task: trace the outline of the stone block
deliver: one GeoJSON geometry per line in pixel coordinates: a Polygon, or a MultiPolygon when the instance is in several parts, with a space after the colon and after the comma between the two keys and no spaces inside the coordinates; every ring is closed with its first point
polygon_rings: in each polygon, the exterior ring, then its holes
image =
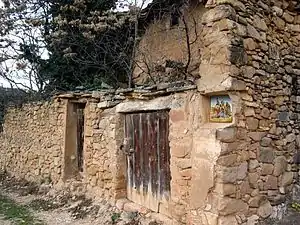
{"type": "Polygon", "coordinates": [[[262,200],[261,196],[257,196],[250,198],[249,203],[248,201],[249,207],[253,207],[258,208],[260,206],[261,198],[262,200]]]}
{"type": "Polygon", "coordinates": [[[227,216],[225,217],[219,217],[218,221],[218,225],[238,225],[238,223],[235,216],[227,216]]]}
{"type": "Polygon", "coordinates": [[[210,10],[203,15],[202,19],[202,23],[204,23],[204,24],[213,22],[218,21],[222,19],[227,18],[234,20],[235,20],[236,16],[236,12],[235,11],[231,6],[227,5],[220,5],[210,10]]]}
{"type": "Polygon", "coordinates": [[[230,166],[234,165],[237,161],[237,154],[229,154],[231,155],[220,156],[218,160],[217,161],[218,164],[222,166],[230,166]]]}
{"type": "Polygon", "coordinates": [[[293,23],[294,19],[294,16],[293,16],[286,12],[284,12],[282,17],[283,17],[284,20],[289,23],[293,23]]]}
{"type": "Polygon", "coordinates": [[[250,186],[249,181],[246,179],[241,183],[240,188],[240,193],[242,196],[249,195],[251,194],[252,190],[250,186]]]}
{"type": "Polygon", "coordinates": [[[257,211],[258,215],[263,218],[267,218],[268,217],[272,214],[273,210],[273,209],[269,201],[264,201],[259,207],[257,211]]]}
{"type": "Polygon", "coordinates": [[[252,117],[248,117],[246,120],[246,124],[249,130],[254,131],[258,129],[259,121],[258,119],[252,117]]]}
{"type": "Polygon", "coordinates": [[[263,108],[261,112],[261,116],[265,118],[269,118],[270,114],[270,110],[267,108],[263,108]]]}
{"type": "Polygon", "coordinates": [[[255,112],[254,108],[250,108],[248,107],[244,109],[244,115],[247,117],[251,116],[255,116],[255,112]]]}
{"type": "Polygon", "coordinates": [[[210,212],[204,212],[201,216],[202,220],[201,222],[197,221],[193,224],[200,224],[202,223],[204,225],[218,225],[218,215],[215,214],[210,212]]]}
{"type": "MultiPolygon", "coordinates": [[[[230,46],[229,51],[230,49],[230,62],[235,65],[241,66],[246,64],[248,59],[244,47],[234,46],[230,46]]],[[[232,86],[230,90],[237,90],[243,91],[241,90],[246,90],[246,85],[243,81],[235,79],[232,86]]]]}
{"type": "Polygon", "coordinates": [[[274,17],[273,20],[274,23],[279,30],[284,30],[285,28],[285,24],[286,24],[284,20],[278,17],[274,17]]]}
{"type": "Polygon", "coordinates": [[[267,31],[268,27],[265,22],[265,20],[257,15],[254,15],[253,19],[253,23],[254,27],[262,31],[267,31]]]}
{"type": "Polygon", "coordinates": [[[265,147],[269,147],[271,145],[272,139],[267,137],[263,137],[261,140],[260,145],[261,143],[261,146],[265,147]]]}
{"type": "MultiPolygon", "coordinates": [[[[254,67],[249,66],[245,66],[243,67],[242,68],[242,72],[243,76],[250,79],[253,78],[254,74],[255,76],[256,70],[254,67]]],[[[252,96],[250,100],[253,101],[252,96]]]]}
{"type": "Polygon", "coordinates": [[[295,141],[296,137],[297,136],[293,133],[291,133],[286,136],[286,140],[288,143],[291,142],[295,141]]]}
{"type": "Polygon", "coordinates": [[[236,22],[225,18],[226,19],[223,19],[215,23],[214,23],[213,27],[217,27],[215,28],[221,31],[226,31],[234,29],[237,25],[236,22]]]}
{"type": "Polygon", "coordinates": [[[268,175],[264,184],[264,190],[274,190],[278,189],[278,181],[277,177],[270,175],[268,175]]]}
{"type": "Polygon", "coordinates": [[[263,130],[269,130],[270,125],[271,121],[269,120],[263,119],[259,121],[259,128],[263,130]]]}
{"type": "Polygon", "coordinates": [[[290,116],[289,112],[283,111],[284,112],[279,112],[278,117],[279,120],[283,122],[285,121],[289,121],[291,119],[289,118],[290,116]]]}
{"type": "Polygon", "coordinates": [[[292,184],[293,183],[293,179],[294,177],[293,172],[287,172],[283,173],[283,174],[280,179],[280,182],[279,183],[281,187],[285,187],[292,184]]]}
{"type": "Polygon", "coordinates": [[[258,160],[254,159],[256,160],[250,160],[249,163],[249,169],[250,171],[255,169],[260,166],[259,165],[259,164],[258,160]]]}
{"type": "Polygon", "coordinates": [[[219,199],[218,204],[218,208],[220,215],[222,215],[224,216],[236,213],[246,213],[248,210],[248,204],[242,201],[242,200],[230,198],[228,197],[223,197],[219,199]]]}
{"type": "Polygon", "coordinates": [[[269,175],[273,174],[274,168],[273,164],[264,164],[266,163],[262,164],[261,169],[262,167],[261,172],[261,174],[264,175],[269,175]]]}
{"type": "Polygon", "coordinates": [[[254,225],[258,224],[259,216],[255,215],[250,216],[247,220],[247,223],[244,225],[254,225]]]}
{"type": "Polygon", "coordinates": [[[286,170],[287,166],[287,161],[285,157],[286,156],[279,156],[275,158],[274,163],[274,173],[273,171],[274,176],[279,176],[286,170]]]}
{"type": "Polygon", "coordinates": [[[209,59],[211,64],[215,65],[226,64],[230,65],[230,53],[231,53],[229,48],[227,47],[229,46],[219,45],[217,44],[213,46],[214,47],[210,49],[210,52],[215,52],[214,57],[211,57],[211,55],[208,55],[209,59]]]}
{"type": "Polygon", "coordinates": [[[217,170],[217,176],[220,180],[221,182],[226,183],[235,183],[237,181],[238,167],[222,167],[217,170]]]}
{"type": "Polygon", "coordinates": [[[257,40],[257,41],[261,41],[262,39],[260,34],[252,25],[248,24],[247,26],[247,30],[248,36],[257,40]]]}
{"type": "Polygon", "coordinates": [[[255,188],[259,187],[258,186],[258,185],[257,181],[259,180],[259,176],[258,173],[249,173],[248,175],[250,187],[255,188]]]}
{"type": "Polygon", "coordinates": [[[221,195],[228,196],[233,194],[236,193],[236,185],[232,184],[216,183],[215,185],[214,192],[215,192],[221,195]]]}
{"type": "Polygon", "coordinates": [[[266,132],[249,132],[248,135],[252,140],[256,141],[260,141],[266,134],[266,132]]]}
{"type": "MultiPolygon", "coordinates": [[[[244,40],[244,46],[246,50],[251,50],[249,51],[255,50],[258,46],[258,45],[252,38],[248,38],[244,40]]],[[[253,73],[252,77],[254,75],[253,73]]]]}
{"type": "Polygon", "coordinates": [[[101,109],[102,108],[107,108],[109,105],[109,101],[104,101],[99,103],[98,102],[97,107],[101,109]]]}
{"type": "Polygon", "coordinates": [[[260,147],[259,158],[261,162],[266,163],[273,163],[273,161],[275,157],[275,153],[273,148],[269,147],[260,147]]]}
{"type": "Polygon", "coordinates": [[[205,74],[205,76],[203,76],[198,80],[197,81],[198,90],[203,92],[206,93],[213,91],[224,91],[230,89],[231,85],[231,79],[233,78],[228,78],[228,73],[230,73],[231,65],[222,64],[220,65],[213,65],[208,62],[206,62],[200,64],[199,71],[200,74],[205,74]]]}
{"type": "Polygon", "coordinates": [[[236,128],[232,127],[227,127],[229,128],[218,129],[216,134],[216,138],[222,142],[228,143],[233,142],[235,141],[236,137],[236,128]]]}
{"type": "Polygon", "coordinates": [[[237,23],[236,26],[236,32],[239,36],[244,37],[248,36],[247,35],[247,31],[246,26],[239,23],[237,23]]]}

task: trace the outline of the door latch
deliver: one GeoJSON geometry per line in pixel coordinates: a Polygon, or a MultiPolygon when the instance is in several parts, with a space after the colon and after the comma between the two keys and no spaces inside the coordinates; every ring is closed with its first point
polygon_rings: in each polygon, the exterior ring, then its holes
{"type": "Polygon", "coordinates": [[[132,155],[134,153],[134,149],[130,146],[130,142],[127,137],[126,139],[125,137],[123,144],[124,153],[127,155],[132,155]]]}

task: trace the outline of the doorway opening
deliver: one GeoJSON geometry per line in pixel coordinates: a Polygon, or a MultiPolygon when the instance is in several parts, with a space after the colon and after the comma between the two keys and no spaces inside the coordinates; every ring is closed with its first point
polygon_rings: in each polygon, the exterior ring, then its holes
{"type": "Polygon", "coordinates": [[[65,154],[64,158],[65,164],[64,172],[65,178],[68,178],[78,176],[84,169],[84,131],[85,111],[86,103],[68,102],[67,109],[66,123],[65,142],[65,154]]]}

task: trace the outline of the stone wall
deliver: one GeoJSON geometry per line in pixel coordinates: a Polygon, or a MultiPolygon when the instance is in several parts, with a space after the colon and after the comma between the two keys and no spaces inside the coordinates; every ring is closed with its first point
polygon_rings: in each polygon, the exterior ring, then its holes
{"type": "Polygon", "coordinates": [[[237,22],[246,28],[247,32],[245,36],[241,35],[247,56],[247,63],[241,67],[241,77],[247,85],[248,98],[244,102],[243,113],[239,119],[244,122],[248,138],[251,143],[249,147],[249,182],[251,190],[249,201],[250,213],[258,215],[263,218],[270,217],[281,218],[284,211],[287,194],[291,192],[293,183],[298,179],[298,169],[294,165],[294,157],[300,145],[296,142],[299,138],[298,111],[298,77],[300,73],[299,67],[300,15],[295,10],[296,1],[279,1],[275,0],[269,3],[261,1],[243,1],[245,8],[241,7],[237,12],[237,22]],[[247,20],[247,24],[242,23],[247,20]]]}
{"type": "MultiPolygon", "coordinates": [[[[1,154],[6,156],[0,160],[1,168],[16,176],[35,181],[51,183],[55,189],[68,189],[72,192],[83,192],[89,196],[105,199],[114,204],[118,199],[126,198],[126,154],[121,150],[124,134],[124,114],[127,113],[160,110],[169,110],[169,133],[171,184],[170,200],[160,202],[158,212],[173,219],[174,224],[200,224],[204,221],[203,217],[211,217],[212,221],[217,220],[219,215],[218,206],[213,205],[214,201],[210,199],[214,192],[223,192],[222,180],[227,180],[222,175],[218,176],[216,172],[218,165],[231,165],[235,159],[241,160],[241,156],[237,153],[235,158],[226,159],[222,157],[229,147],[223,146],[222,142],[229,144],[233,141],[236,130],[231,128],[226,128],[231,124],[212,124],[208,122],[208,115],[206,110],[209,104],[209,98],[194,90],[176,93],[170,92],[176,90],[194,89],[196,86],[177,88],[168,88],[167,84],[164,89],[160,86],[160,90],[149,91],[133,90],[118,94],[110,92],[87,94],[66,94],[57,96],[52,102],[27,105],[21,108],[11,108],[6,115],[4,131],[1,135],[1,154]],[[72,104],[85,103],[84,161],[82,173],[76,170],[68,174],[70,161],[77,159],[68,144],[71,133],[67,131],[72,110],[72,104]],[[165,91],[167,95],[151,97],[156,94],[160,95],[165,91]]],[[[239,104],[238,97],[232,93],[234,108],[238,108],[239,104]]],[[[235,163],[235,171],[244,170],[244,163],[235,163]]],[[[226,188],[232,195],[234,190],[230,185],[226,188]]],[[[228,200],[224,209],[233,202],[228,200]]],[[[242,173],[237,177],[243,178],[245,172],[238,172],[242,173]]]]}
{"type": "Polygon", "coordinates": [[[5,117],[4,130],[0,135],[0,151],[1,155],[0,162],[1,170],[5,170],[18,178],[23,178],[34,182],[51,184],[58,189],[69,188],[75,192],[82,192],[89,191],[90,195],[104,198],[110,200],[119,196],[124,196],[124,190],[119,190],[120,184],[124,189],[124,168],[121,168],[121,164],[117,165],[118,155],[117,157],[118,148],[116,145],[120,140],[114,136],[123,128],[120,124],[114,109],[101,110],[97,107],[97,103],[88,103],[85,109],[85,118],[84,173],[79,173],[71,177],[66,177],[65,172],[67,159],[66,152],[66,120],[68,120],[66,114],[68,105],[70,104],[68,100],[58,98],[50,102],[27,104],[20,108],[10,108],[5,117]]]}
{"type": "Polygon", "coordinates": [[[97,107],[98,103],[92,102],[88,102],[85,110],[86,116],[85,123],[84,156],[84,171],[82,174],[83,178],[82,182],[84,185],[85,190],[101,198],[101,197],[108,200],[112,200],[123,197],[126,197],[125,187],[126,163],[124,153],[120,151],[120,147],[123,142],[123,124],[122,115],[116,113],[115,108],[101,109],[97,107]]]}
{"type": "MultiPolygon", "coordinates": [[[[203,96],[197,91],[191,91],[184,93],[179,93],[169,96],[156,98],[149,101],[125,101],[117,106],[117,112],[129,112],[149,110],[169,109],[170,120],[169,121],[169,142],[171,159],[170,163],[171,177],[171,193],[169,201],[160,203],[159,213],[169,216],[176,222],[180,224],[205,224],[205,218],[210,216],[209,223],[218,220],[218,205],[213,205],[214,201],[210,199],[214,192],[214,187],[217,186],[216,191],[222,192],[222,180],[227,179],[220,175],[216,180],[216,171],[219,165],[228,165],[236,164],[235,171],[241,170],[238,177],[243,178],[246,176],[247,166],[245,169],[245,163],[233,163],[235,159],[242,161],[245,159],[237,153],[236,158],[231,158],[228,162],[220,156],[224,154],[230,146],[222,147],[222,142],[229,144],[235,140],[235,129],[226,128],[232,124],[213,124],[208,122],[208,117],[207,110],[209,106],[209,97],[203,96]],[[208,206],[211,209],[205,211],[208,206]]],[[[241,206],[240,201],[229,201],[225,199],[222,206],[224,211],[233,204],[237,208],[241,206]]],[[[240,103],[238,97],[232,93],[231,97],[233,101],[234,108],[238,108],[240,103]]],[[[231,195],[235,190],[229,186],[231,195]]]]}
{"type": "MultiPolygon", "coordinates": [[[[189,202],[188,223],[193,224],[255,224],[259,219],[274,218],[281,218],[285,212],[288,194],[298,179],[298,169],[294,162],[299,160],[299,141],[298,110],[299,98],[298,94],[299,56],[299,47],[300,31],[299,12],[296,12],[296,1],[261,1],[215,0],[208,11],[201,15],[201,32],[196,46],[199,50],[199,73],[201,78],[197,80],[197,85],[203,99],[212,95],[221,94],[229,94],[235,103],[235,115],[234,122],[223,129],[214,128],[211,124],[201,124],[198,133],[202,134],[194,140],[199,140],[199,151],[202,155],[204,147],[201,143],[206,143],[211,138],[213,152],[220,152],[221,156],[213,167],[204,160],[201,165],[206,168],[213,168],[216,181],[208,185],[208,194],[204,201],[194,203],[192,197],[189,202]],[[200,139],[206,137],[204,141],[200,139]]],[[[194,197],[192,185],[190,194],[194,197]]],[[[200,175],[198,179],[203,179],[204,175],[200,175]]],[[[192,179],[198,180],[195,174],[192,179]]],[[[196,159],[197,153],[191,159],[196,159]]],[[[152,35],[147,34],[147,38],[152,35]]]]}
{"type": "MultiPolygon", "coordinates": [[[[221,1],[215,0],[216,5],[204,15],[202,20],[204,24],[202,52],[208,52],[202,55],[199,69],[201,77],[198,81],[198,89],[207,96],[218,92],[237,93],[240,104],[234,123],[228,132],[232,135],[230,140],[221,138],[221,145],[225,155],[219,158],[219,165],[216,171],[217,177],[222,177],[222,185],[215,186],[211,199],[215,199],[212,208],[218,208],[219,219],[213,221],[206,215],[204,224],[255,224],[258,219],[275,218],[281,218],[286,210],[287,198],[298,178],[298,169],[294,164],[299,147],[298,104],[298,98],[299,52],[298,48],[300,36],[299,23],[299,14],[295,10],[296,1],[239,1],[233,0],[221,1]],[[231,202],[231,207],[224,207],[226,202],[231,202]]],[[[213,210],[208,210],[210,214],[213,210]]]]}
{"type": "Polygon", "coordinates": [[[27,104],[20,108],[10,108],[6,114],[4,126],[4,131],[0,133],[0,150],[1,154],[0,161],[0,168],[12,173],[18,177],[32,181],[52,183],[57,184],[61,177],[63,167],[62,156],[63,158],[64,135],[64,103],[57,101],[50,102],[33,104],[27,104]]]}

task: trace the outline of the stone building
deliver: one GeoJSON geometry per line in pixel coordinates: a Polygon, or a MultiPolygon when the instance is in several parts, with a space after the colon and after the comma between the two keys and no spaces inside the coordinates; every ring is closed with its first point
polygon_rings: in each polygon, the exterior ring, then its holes
{"type": "Polygon", "coordinates": [[[300,20],[299,7],[296,1],[262,0],[215,0],[201,3],[193,2],[181,6],[179,15],[166,15],[150,23],[138,47],[137,56],[138,66],[135,70],[135,83],[149,85],[133,89],[111,90],[89,93],[69,93],[57,96],[50,102],[24,106],[20,109],[12,108],[7,112],[3,131],[0,135],[0,167],[17,176],[36,181],[52,183],[55,188],[69,188],[73,191],[84,191],[90,195],[106,199],[122,208],[129,208],[126,198],[148,209],[171,218],[171,224],[217,225],[256,224],[258,220],[270,218],[280,219],[285,213],[290,195],[298,187],[300,131],[299,125],[300,95],[298,88],[300,84],[300,20]],[[211,107],[212,99],[230,99],[231,120],[212,120],[212,114],[216,112],[211,107]]]}

